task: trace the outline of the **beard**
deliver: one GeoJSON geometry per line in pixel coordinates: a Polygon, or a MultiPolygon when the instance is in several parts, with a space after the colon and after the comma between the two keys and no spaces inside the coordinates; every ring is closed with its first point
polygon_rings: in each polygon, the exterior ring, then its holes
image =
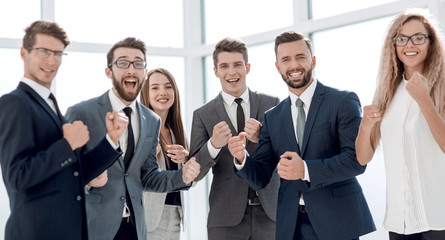
{"type": "MultiPolygon", "coordinates": [[[[298,68],[296,69],[297,71],[301,71],[302,70],[304,75],[301,82],[297,82],[290,79],[289,78],[287,73],[285,74],[283,74],[281,73],[282,78],[287,85],[292,88],[298,89],[299,88],[305,87],[310,81],[312,77],[312,66],[311,64],[311,69],[308,71],[302,68],[298,68]]],[[[294,71],[295,70],[290,70],[290,71],[294,71]]]]}
{"type": "Polygon", "coordinates": [[[123,84],[125,84],[124,82],[127,77],[123,77],[120,82],[117,80],[113,72],[112,74],[112,79],[113,85],[120,97],[126,101],[130,102],[134,101],[137,97],[141,89],[142,85],[141,83],[140,85],[140,79],[136,77],[137,79],[136,83],[134,84],[138,84],[137,86],[137,90],[135,93],[127,92],[124,89],[123,84]]]}

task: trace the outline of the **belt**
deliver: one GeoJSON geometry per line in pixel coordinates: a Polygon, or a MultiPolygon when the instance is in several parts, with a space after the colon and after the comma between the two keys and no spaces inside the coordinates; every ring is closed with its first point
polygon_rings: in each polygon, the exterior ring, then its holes
{"type": "Polygon", "coordinates": [[[248,205],[251,206],[256,206],[261,205],[260,200],[259,202],[259,198],[255,197],[257,198],[252,199],[248,199],[248,205]]]}
{"type": "Polygon", "coordinates": [[[122,221],[128,223],[130,222],[130,216],[126,217],[122,217],[122,221]]]}
{"type": "Polygon", "coordinates": [[[307,210],[305,205],[299,205],[299,212],[302,213],[307,213],[307,210]]]}

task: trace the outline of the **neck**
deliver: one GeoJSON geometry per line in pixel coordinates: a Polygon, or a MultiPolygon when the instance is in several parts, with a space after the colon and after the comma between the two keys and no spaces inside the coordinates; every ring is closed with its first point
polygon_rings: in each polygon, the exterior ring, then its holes
{"type": "Polygon", "coordinates": [[[127,106],[128,106],[133,102],[131,101],[127,101],[121,97],[115,88],[113,87],[112,89],[113,93],[117,96],[119,100],[127,106]]]}
{"type": "Polygon", "coordinates": [[[289,86],[288,87],[289,91],[298,96],[299,98],[303,92],[312,84],[313,80],[313,78],[311,78],[311,79],[305,86],[298,88],[293,88],[289,86]]]}
{"type": "Polygon", "coordinates": [[[414,73],[417,72],[418,72],[423,75],[423,69],[422,67],[414,68],[406,67],[405,65],[405,79],[407,80],[411,79],[414,73]]]}
{"type": "Polygon", "coordinates": [[[161,130],[165,128],[166,119],[168,114],[168,111],[155,111],[155,112],[161,119],[161,130]]]}

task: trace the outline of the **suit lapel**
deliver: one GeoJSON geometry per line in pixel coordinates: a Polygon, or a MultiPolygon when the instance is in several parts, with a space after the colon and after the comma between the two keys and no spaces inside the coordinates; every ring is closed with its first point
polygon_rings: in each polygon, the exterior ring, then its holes
{"type": "MultiPolygon", "coordinates": [[[[103,95],[99,97],[97,104],[97,111],[99,112],[100,118],[103,124],[104,127],[105,125],[105,131],[107,131],[106,128],[106,123],[105,118],[107,113],[113,111],[110,100],[108,96],[108,91],[106,91],[103,95]]],[[[123,154],[117,161],[122,169],[124,169],[123,154]]]]}
{"type": "Polygon", "coordinates": [[[259,98],[258,94],[255,93],[249,90],[250,108],[250,118],[258,119],[257,115],[258,115],[259,98]]]}
{"type": "Polygon", "coordinates": [[[139,138],[134,151],[134,154],[130,162],[129,168],[131,168],[134,164],[134,159],[138,159],[140,157],[138,156],[142,151],[142,149],[140,148],[147,147],[149,146],[143,146],[143,144],[145,140],[145,135],[141,134],[142,133],[146,133],[148,128],[149,121],[147,121],[146,117],[141,109],[142,107],[140,103],[136,101],[136,107],[139,114],[139,118],[140,130],[139,138]]]}
{"type": "Polygon", "coordinates": [[[229,126],[231,130],[233,136],[239,135],[238,134],[233,125],[225,109],[224,105],[224,101],[221,94],[220,94],[216,97],[215,102],[215,110],[222,121],[225,121],[229,126]]]}
{"type": "Polygon", "coordinates": [[[303,156],[305,151],[310,134],[318,113],[318,111],[324,98],[324,85],[317,81],[317,85],[312,99],[311,104],[305,126],[303,140],[303,144],[301,152],[301,156],[303,156]]]}
{"type": "Polygon", "coordinates": [[[290,96],[283,101],[283,103],[284,103],[280,113],[277,114],[277,116],[285,116],[281,118],[280,119],[280,123],[277,127],[283,130],[285,130],[281,132],[284,139],[288,139],[290,142],[290,146],[295,146],[294,149],[290,149],[287,151],[292,151],[294,150],[301,156],[299,148],[296,146],[298,146],[296,138],[296,131],[294,127],[291,108],[291,103],[290,96]],[[287,130],[287,129],[291,129],[292,131],[287,130]]]}
{"type": "Polygon", "coordinates": [[[63,134],[62,124],[63,124],[60,119],[43,98],[39,95],[30,87],[26,84],[22,82],[21,81],[17,89],[19,89],[25,92],[41,106],[49,115],[58,127],[59,131],[63,134]]]}

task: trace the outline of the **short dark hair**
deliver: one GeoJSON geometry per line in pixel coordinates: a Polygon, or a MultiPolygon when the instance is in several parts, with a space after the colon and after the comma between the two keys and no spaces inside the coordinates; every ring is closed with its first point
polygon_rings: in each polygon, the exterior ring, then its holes
{"type": "Polygon", "coordinates": [[[43,20],[39,20],[34,22],[29,26],[25,29],[25,35],[23,38],[22,44],[24,48],[29,48],[34,46],[36,41],[36,35],[39,34],[43,34],[51,36],[59,40],[64,44],[65,48],[70,44],[70,42],[65,31],[56,23],[54,22],[43,20]]]}
{"type": "Polygon", "coordinates": [[[214,66],[216,69],[218,62],[218,54],[222,52],[238,52],[242,54],[246,65],[248,64],[248,52],[246,44],[242,41],[238,39],[230,38],[224,38],[216,44],[215,49],[213,52],[213,58],[214,66]]]}
{"type": "Polygon", "coordinates": [[[292,42],[302,40],[304,40],[310,52],[310,53],[312,57],[312,44],[310,40],[304,36],[304,34],[298,32],[292,31],[287,31],[289,32],[285,32],[279,35],[275,38],[275,46],[274,51],[275,49],[275,54],[277,57],[277,49],[279,44],[284,43],[292,42]]]}
{"type": "Polygon", "coordinates": [[[114,56],[114,52],[117,48],[124,47],[137,49],[141,51],[142,51],[144,58],[144,62],[146,59],[146,48],[145,44],[142,40],[134,38],[135,37],[128,37],[120,41],[113,45],[111,49],[108,51],[107,56],[107,66],[110,66],[111,62],[112,63],[114,56]]]}

